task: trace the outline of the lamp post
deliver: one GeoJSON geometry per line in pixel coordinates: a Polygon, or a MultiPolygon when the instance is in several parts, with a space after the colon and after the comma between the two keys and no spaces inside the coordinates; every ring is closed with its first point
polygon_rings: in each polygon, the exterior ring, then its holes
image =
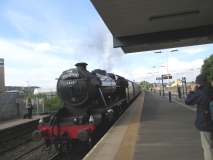
{"type": "MultiPolygon", "coordinates": [[[[158,77],[160,75],[159,70],[160,67],[166,67],[164,66],[158,66],[158,77]]],[[[160,83],[160,78],[159,80],[159,85],[160,83]]]]}
{"type": "Polygon", "coordinates": [[[29,90],[29,81],[27,81],[28,83],[28,92],[29,90]]]}
{"type": "MultiPolygon", "coordinates": [[[[151,90],[152,93],[153,86],[152,82],[149,86],[150,86],[151,90]]],[[[154,72],[152,73],[153,72],[147,74],[151,74],[152,75],[148,78],[151,78],[152,77],[154,72]]]]}
{"type": "Polygon", "coordinates": [[[147,90],[147,80],[146,82],[147,78],[147,77],[144,78],[145,86],[145,90],[147,90]]]}
{"type": "Polygon", "coordinates": [[[169,71],[168,67],[169,69],[168,64],[167,52],[174,52],[179,50],[175,49],[174,50],[162,52],[162,51],[153,52],[156,53],[166,53],[167,66],[167,70],[168,82],[169,98],[170,103],[171,101],[171,92],[169,82],[169,71]]]}
{"type": "MultiPolygon", "coordinates": [[[[164,66],[154,66],[150,68],[156,68],[157,67],[158,68],[158,72],[154,72],[157,73],[158,73],[158,78],[160,74],[159,72],[159,68],[162,67],[166,67],[164,66]]],[[[160,90],[160,78],[159,80],[159,84],[158,82],[159,88],[159,92],[160,90]]],[[[161,96],[161,93],[160,94],[161,96]]]]}
{"type": "MultiPolygon", "coordinates": [[[[154,79],[154,83],[152,85],[154,92],[155,93],[156,88],[157,90],[155,81],[154,79]]],[[[154,71],[150,73],[147,74],[151,74],[151,77],[155,76],[155,73],[159,73],[154,71]]],[[[154,66],[150,68],[155,68],[157,66],[154,66]]]]}
{"type": "MultiPolygon", "coordinates": [[[[155,81],[154,83],[154,91],[155,93],[156,86],[155,85],[155,81]]],[[[155,68],[157,66],[154,66],[150,68],[155,68]]],[[[154,71],[153,74],[155,73],[154,71]]],[[[152,73],[151,72],[151,74],[152,74],[152,73]]]]}

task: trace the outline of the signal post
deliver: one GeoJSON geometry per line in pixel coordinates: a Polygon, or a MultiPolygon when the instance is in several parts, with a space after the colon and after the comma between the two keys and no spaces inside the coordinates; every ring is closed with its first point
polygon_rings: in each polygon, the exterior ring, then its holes
{"type": "MultiPolygon", "coordinates": [[[[162,86],[163,84],[163,79],[168,79],[168,81],[169,83],[169,79],[173,79],[172,78],[171,74],[164,74],[166,75],[162,75],[162,86]]],[[[168,82],[169,91],[169,100],[171,103],[171,94],[170,85],[168,82]]],[[[165,96],[164,91],[164,86],[163,89],[163,96],[165,96]]]]}
{"type": "Polygon", "coordinates": [[[156,80],[159,80],[159,84],[158,82],[159,88],[159,93],[161,97],[161,95],[160,82],[161,79],[162,81],[162,77],[157,77],[156,80]]]}

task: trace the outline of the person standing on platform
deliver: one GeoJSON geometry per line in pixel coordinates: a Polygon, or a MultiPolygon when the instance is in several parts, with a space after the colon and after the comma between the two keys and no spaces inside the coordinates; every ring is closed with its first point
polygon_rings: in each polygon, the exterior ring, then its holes
{"type": "Polygon", "coordinates": [[[185,100],[185,104],[189,105],[193,105],[197,104],[196,114],[195,125],[198,131],[199,129],[200,133],[201,139],[201,144],[204,150],[204,159],[207,160],[213,160],[213,126],[212,124],[207,122],[205,115],[205,104],[206,98],[205,98],[207,93],[203,90],[205,90],[209,92],[213,92],[213,88],[212,88],[210,83],[208,81],[207,83],[207,78],[205,75],[201,74],[196,77],[195,83],[191,85],[191,90],[187,96],[185,100]]]}
{"type": "Polygon", "coordinates": [[[33,110],[32,106],[32,102],[30,98],[31,97],[27,97],[26,103],[26,107],[28,110],[28,119],[31,119],[32,117],[32,108],[33,110]]]}
{"type": "Polygon", "coordinates": [[[181,89],[179,85],[177,85],[177,90],[179,98],[180,100],[181,98],[181,89]]]}

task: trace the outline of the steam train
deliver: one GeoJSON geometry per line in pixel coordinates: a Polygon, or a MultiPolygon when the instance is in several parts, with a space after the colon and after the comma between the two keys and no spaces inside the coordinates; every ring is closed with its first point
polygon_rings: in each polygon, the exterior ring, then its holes
{"type": "Polygon", "coordinates": [[[94,132],[98,126],[109,123],[117,116],[122,113],[125,109],[140,93],[140,87],[139,85],[124,78],[118,75],[108,73],[104,70],[97,69],[90,72],[86,70],[87,63],[77,63],[75,68],[69,69],[64,71],[60,76],[57,82],[57,93],[59,97],[63,103],[63,107],[58,110],[51,118],[50,122],[44,124],[40,123],[37,130],[34,131],[32,135],[33,139],[38,141],[44,138],[47,147],[51,148],[53,144],[58,151],[70,151],[78,144],[87,144],[91,145],[91,141],[94,132]]]}

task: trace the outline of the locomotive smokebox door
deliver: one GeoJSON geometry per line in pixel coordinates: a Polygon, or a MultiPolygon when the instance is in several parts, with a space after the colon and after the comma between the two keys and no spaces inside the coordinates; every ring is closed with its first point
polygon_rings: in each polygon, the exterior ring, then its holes
{"type": "MultiPolygon", "coordinates": [[[[73,106],[78,106],[84,103],[88,98],[88,93],[89,91],[87,79],[82,75],[79,73],[77,68],[73,68],[63,72],[58,81],[57,86],[58,94],[65,104],[73,106]]],[[[79,68],[84,69],[86,68],[81,66],[81,67],[79,68]]]]}

